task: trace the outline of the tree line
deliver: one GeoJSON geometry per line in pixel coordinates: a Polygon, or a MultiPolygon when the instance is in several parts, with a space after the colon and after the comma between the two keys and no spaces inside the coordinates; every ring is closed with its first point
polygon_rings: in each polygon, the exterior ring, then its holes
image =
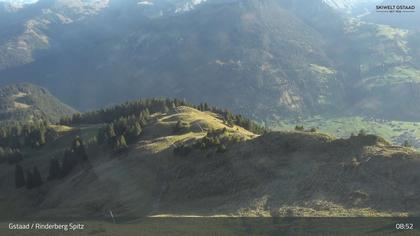
{"type": "Polygon", "coordinates": [[[103,128],[99,129],[97,136],[98,143],[107,145],[117,153],[122,152],[128,148],[128,143],[130,143],[137,139],[142,133],[144,127],[147,123],[150,116],[150,114],[148,107],[137,115],[133,115],[126,117],[119,117],[118,119],[106,124],[103,128]]]}
{"type": "Polygon", "coordinates": [[[138,116],[142,112],[146,110],[151,114],[158,112],[167,112],[172,109],[178,106],[190,106],[185,101],[177,99],[143,99],[145,100],[140,100],[128,102],[118,105],[112,107],[106,108],[101,109],[84,113],[77,113],[69,117],[65,117],[60,120],[60,124],[66,125],[85,124],[112,123],[122,117],[138,116]]]}
{"type": "Polygon", "coordinates": [[[0,127],[0,162],[8,161],[10,163],[16,163],[23,157],[21,149],[28,148],[38,148],[44,145],[48,142],[56,138],[57,134],[55,130],[49,127],[48,123],[44,121],[28,123],[21,123],[17,122],[13,124],[5,125],[0,127]]]}
{"type": "MultiPolygon", "coordinates": [[[[88,161],[88,156],[85,147],[81,138],[79,137],[75,137],[72,142],[70,148],[66,149],[63,156],[61,162],[56,158],[51,158],[49,165],[49,170],[47,180],[52,180],[65,177],[78,165],[84,162],[88,161]]],[[[15,169],[15,187],[20,188],[26,186],[26,188],[30,189],[41,186],[44,182],[42,179],[41,174],[36,165],[32,167],[34,168],[25,170],[20,164],[16,164],[15,169]]]]}
{"type": "Polygon", "coordinates": [[[241,137],[233,135],[229,135],[227,129],[223,127],[223,129],[214,130],[214,129],[208,131],[206,136],[196,141],[190,145],[183,144],[175,147],[173,151],[174,154],[180,156],[186,156],[195,149],[205,151],[213,149],[217,151],[215,152],[221,153],[226,152],[228,145],[242,141],[241,137]]]}
{"type": "Polygon", "coordinates": [[[257,134],[262,134],[268,131],[266,128],[241,115],[236,115],[226,109],[223,110],[213,106],[210,106],[206,103],[202,103],[196,106],[179,99],[144,99],[142,100],[132,101],[111,107],[84,113],[77,113],[69,117],[65,117],[60,120],[60,124],[65,125],[110,123],[115,121],[122,117],[138,116],[143,111],[148,110],[150,115],[151,114],[158,112],[166,113],[180,106],[186,106],[197,109],[201,111],[210,111],[214,113],[219,114],[226,124],[232,126],[237,125],[257,134]]]}
{"type": "Polygon", "coordinates": [[[236,115],[226,109],[223,110],[213,106],[210,106],[206,103],[202,103],[195,107],[195,108],[201,111],[209,111],[220,115],[225,123],[226,125],[231,126],[236,125],[244,128],[256,134],[263,134],[267,132],[268,130],[264,127],[251,120],[247,118],[242,115],[236,115]]]}

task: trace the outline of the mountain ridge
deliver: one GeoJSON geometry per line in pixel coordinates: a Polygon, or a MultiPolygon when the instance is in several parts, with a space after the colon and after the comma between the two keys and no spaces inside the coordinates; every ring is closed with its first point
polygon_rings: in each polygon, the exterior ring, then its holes
{"type": "Polygon", "coordinates": [[[420,207],[416,202],[418,167],[420,163],[420,155],[410,148],[393,146],[381,138],[373,135],[360,134],[347,139],[338,139],[325,134],[306,131],[284,132],[270,132],[260,135],[256,135],[236,125],[230,126],[216,113],[184,106],[177,106],[168,110],[154,110],[143,126],[141,135],[130,143],[123,152],[115,152],[108,148],[108,143],[96,143],[93,138],[101,128],[97,125],[71,125],[50,143],[40,147],[19,163],[24,168],[38,167],[44,182],[41,186],[29,189],[14,189],[12,174],[13,165],[0,164],[0,174],[5,181],[0,182],[2,195],[7,207],[13,211],[2,211],[15,216],[36,218],[57,215],[64,217],[90,217],[100,219],[110,209],[122,219],[126,217],[134,219],[149,216],[186,216],[191,215],[206,216],[213,215],[237,217],[304,216],[403,216],[418,214],[420,207]],[[68,145],[74,146],[73,137],[83,141],[88,159],[73,168],[67,176],[47,181],[50,158],[57,160],[68,145]],[[215,139],[226,145],[225,149],[217,149],[217,141],[204,141],[215,139]],[[39,191],[45,194],[35,199],[29,196],[39,191]],[[189,124],[180,130],[176,129],[179,123],[189,124]],[[210,146],[202,146],[204,142],[210,146]]]}
{"type": "Polygon", "coordinates": [[[0,70],[1,84],[8,84],[26,81],[28,73],[32,75],[32,82],[44,86],[59,95],[60,99],[81,110],[88,110],[133,99],[161,96],[183,98],[198,103],[205,101],[221,107],[226,107],[259,120],[269,120],[281,117],[311,116],[322,114],[329,116],[359,115],[398,120],[416,120],[420,115],[406,100],[417,101],[416,95],[420,53],[414,47],[419,32],[374,24],[344,16],[321,1],[284,0],[242,1],[207,1],[196,5],[193,9],[177,14],[160,14],[160,8],[174,9],[163,0],[154,8],[136,5],[133,1],[109,1],[105,7],[100,4],[92,9],[82,5],[81,11],[61,8],[53,2],[37,9],[44,9],[48,14],[28,16],[34,23],[14,40],[1,44],[6,69],[0,70]],[[411,87],[414,92],[402,97],[401,91],[411,87]],[[9,46],[17,51],[4,50],[9,46]],[[23,50],[21,44],[28,44],[23,50]]]}
{"type": "Polygon", "coordinates": [[[56,122],[63,116],[72,114],[76,112],[74,109],[62,103],[45,89],[28,83],[23,83],[1,87],[0,88],[0,123],[23,122],[21,123],[43,121],[52,122],[56,122]]]}

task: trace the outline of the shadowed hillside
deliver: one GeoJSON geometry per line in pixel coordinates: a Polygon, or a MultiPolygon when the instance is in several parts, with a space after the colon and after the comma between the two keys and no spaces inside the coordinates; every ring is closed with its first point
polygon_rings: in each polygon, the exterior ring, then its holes
{"type": "Polygon", "coordinates": [[[72,108],[62,103],[49,92],[45,89],[34,85],[25,83],[26,84],[19,84],[6,86],[0,88],[0,123],[15,122],[32,122],[42,120],[52,122],[58,121],[61,117],[75,113],[76,111],[72,108]]]}
{"type": "Polygon", "coordinates": [[[273,132],[257,135],[235,124],[213,108],[201,105],[197,107],[203,111],[183,105],[178,101],[156,101],[132,103],[111,109],[73,117],[67,126],[52,126],[60,133],[55,140],[49,142],[26,155],[18,164],[25,170],[37,166],[43,183],[34,187],[15,189],[14,166],[6,163],[0,165],[1,180],[2,217],[48,217],[55,214],[64,217],[75,217],[106,218],[110,210],[120,217],[138,218],[144,216],[179,216],[183,215],[210,216],[214,215],[235,216],[381,216],[418,214],[420,207],[417,203],[420,156],[411,149],[391,145],[380,137],[362,134],[346,139],[337,139],[317,132],[273,132]],[[132,119],[125,121],[121,118],[107,125],[102,123],[85,125],[74,122],[106,116],[112,111],[130,110],[133,104],[145,106],[154,112],[141,112],[141,133],[135,138],[129,138],[132,119]],[[64,174],[51,177],[51,158],[59,160],[63,171],[67,157],[73,160],[80,157],[80,149],[84,156],[64,174]],[[174,104],[173,108],[156,109],[160,104],[174,104]],[[106,137],[99,139],[103,131],[106,137]],[[121,127],[128,128],[121,133],[121,127]],[[120,136],[125,136],[123,144],[120,136]]]}

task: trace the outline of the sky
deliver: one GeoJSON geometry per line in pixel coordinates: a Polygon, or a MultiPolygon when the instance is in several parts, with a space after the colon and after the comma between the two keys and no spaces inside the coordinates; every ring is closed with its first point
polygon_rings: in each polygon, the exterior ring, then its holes
{"type": "Polygon", "coordinates": [[[22,4],[29,3],[34,3],[38,1],[39,0],[0,0],[0,2],[5,2],[20,3],[18,4],[24,3],[22,4]]]}

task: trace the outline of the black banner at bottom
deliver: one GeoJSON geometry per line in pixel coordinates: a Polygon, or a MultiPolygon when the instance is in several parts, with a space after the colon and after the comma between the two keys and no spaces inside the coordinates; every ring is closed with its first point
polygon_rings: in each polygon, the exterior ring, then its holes
{"type": "Polygon", "coordinates": [[[249,218],[235,217],[158,217],[130,219],[119,218],[118,217],[111,219],[99,219],[95,220],[83,219],[55,219],[4,221],[0,223],[0,235],[4,236],[13,235],[114,235],[178,235],[182,236],[193,235],[295,235],[380,235],[420,235],[420,218],[379,218],[375,217],[353,218],[272,218],[251,217],[249,218]]]}

